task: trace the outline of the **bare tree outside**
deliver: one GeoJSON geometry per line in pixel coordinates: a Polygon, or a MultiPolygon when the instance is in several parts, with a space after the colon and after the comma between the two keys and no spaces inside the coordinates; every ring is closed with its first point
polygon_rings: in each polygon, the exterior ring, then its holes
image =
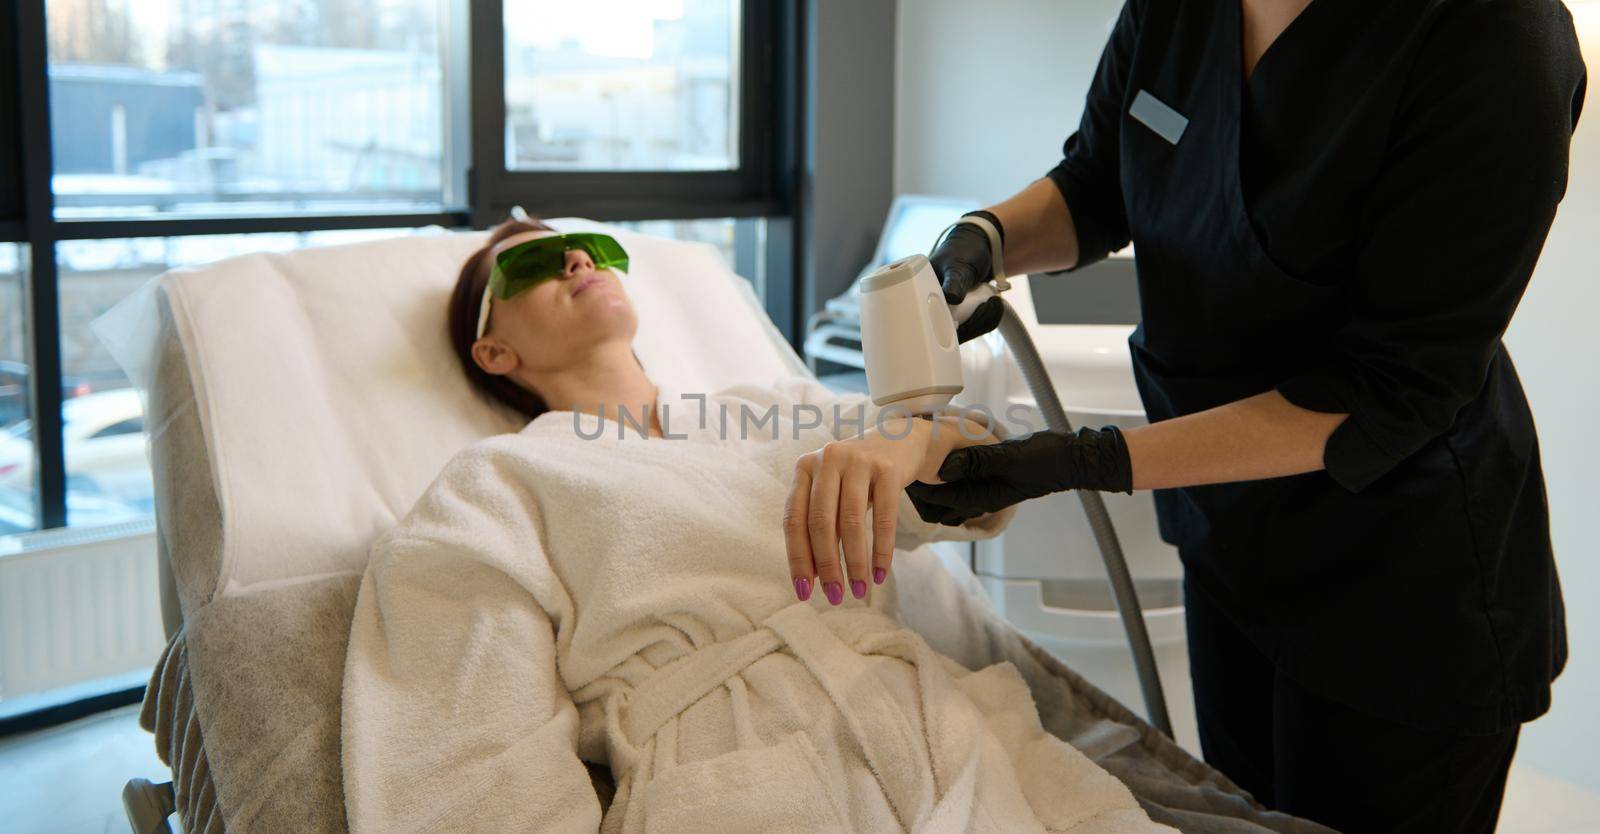
{"type": "Polygon", "coordinates": [[[136,40],[127,8],[115,0],[52,0],[49,4],[48,53],[50,62],[69,62],[115,64],[139,64],[136,40]]]}

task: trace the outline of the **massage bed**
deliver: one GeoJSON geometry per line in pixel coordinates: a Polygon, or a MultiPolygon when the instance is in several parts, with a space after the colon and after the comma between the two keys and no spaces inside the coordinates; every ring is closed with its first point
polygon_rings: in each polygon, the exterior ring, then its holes
{"type": "MultiPolygon", "coordinates": [[[[146,398],[167,646],[154,670],[139,719],[174,775],[171,783],[130,782],[123,796],[135,832],[164,831],[173,811],[186,831],[344,831],[346,824],[340,768],[340,696],[352,610],[371,543],[405,514],[455,452],[488,435],[516,431],[522,422],[473,394],[443,332],[445,301],[463,260],[484,235],[431,229],[395,239],[277,254],[255,254],[164,274],[102,316],[95,326],[146,398]]],[[[1009,660],[1029,685],[1046,730],[1075,746],[1127,785],[1153,819],[1187,832],[1326,831],[1315,824],[1264,809],[1218,771],[1204,764],[1021,635],[996,614],[963,561],[924,548],[896,555],[900,617],[933,647],[971,669],[1009,660]]],[[[634,271],[623,282],[641,317],[635,352],[653,379],[688,392],[808,372],[765,315],[751,289],[710,246],[650,237],[571,218],[551,222],[562,231],[599,230],[615,235],[633,255],[634,271]]],[[[604,767],[590,766],[597,794],[605,803],[611,784],[604,767]]]]}

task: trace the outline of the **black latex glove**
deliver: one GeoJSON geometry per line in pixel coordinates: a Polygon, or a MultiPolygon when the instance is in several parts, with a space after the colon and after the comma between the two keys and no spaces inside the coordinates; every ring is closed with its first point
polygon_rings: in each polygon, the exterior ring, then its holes
{"type": "Polygon", "coordinates": [[[937,474],[944,483],[934,486],[915,481],[905,490],[923,521],[956,526],[979,516],[1033,498],[1068,489],[1132,493],[1131,462],[1123,435],[1113,426],[1098,431],[1086,428],[1074,433],[1043,431],[989,445],[977,445],[955,450],[948,455],[937,474]]]}
{"type": "MultiPolygon", "coordinates": [[[[962,223],[953,228],[941,241],[930,256],[930,263],[941,280],[947,304],[957,304],[976,286],[993,278],[992,255],[988,236],[982,229],[972,224],[962,223]]],[[[963,343],[993,330],[998,326],[1003,312],[1000,299],[996,297],[985,302],[975,309],[970,317],[957,327],[958,342],[963,343]]],[[[1003,245],[1004,232],[997,217],[985,210],[967,213],[983,217],[996,227],[1003,245]]]]}

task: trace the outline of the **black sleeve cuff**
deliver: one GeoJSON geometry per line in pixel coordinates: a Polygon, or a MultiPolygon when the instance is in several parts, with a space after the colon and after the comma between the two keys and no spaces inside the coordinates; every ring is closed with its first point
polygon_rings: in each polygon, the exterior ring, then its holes
{"type": "Polygon", "coordinates": [[[1278,385],[1277,390],[1290,403],[1309,410],[1324,413],[1344,413],[1349,415],[1329,437],[1324,449],[1324,467],[1330,477],[1349,492],[1359,493],[1393,469],[1401,459],[1383,446],[1365,425],[1358,395],[1336,375],[1314,373],[1291,378],[1278,385]]]}
{"type": "Polygon", "coordinates": [[[1105,259],[1112,250],[1111,236],[1104,224],[1097,221],[1094,207],[1098,202],[1093,188],[1070,159],[1064,159],[1046,175],[1056,186],[1067,204],[1077,234],[1079,256],[1075,267],[1060,272],[1069,272],[1086,267],[1105,259]]]}

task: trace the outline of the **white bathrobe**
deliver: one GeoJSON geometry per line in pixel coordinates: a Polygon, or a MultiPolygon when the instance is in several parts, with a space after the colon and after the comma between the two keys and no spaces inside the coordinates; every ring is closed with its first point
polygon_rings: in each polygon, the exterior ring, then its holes
{"type": "MultiPolygon", "coordinates": [[[[1008,662],[974,672],[938,655],[894,617],[893,580],[835,609],[818,593],[798,604],[787,570],[781,516],[797,457],[876,419],[864,398],[835,398],[813,382],[795,378],[773,388],[739,387],[701,399],[662,389],[657,407],[670,438],[645,439],[624,423],[557,411],[542,415],[516,434],[488,438],[456,456],[401,524],[377,542],[359,594],[348,652],[343,696],[342,759],[349,822],[355,832],[449,831],[762,832],[793,831],[1168,831],[1150,822],[1126,787],[1076,750],[1042,730],[1027,686],[1008,662]],[[616,781],[616,796],[604,816],[583,761],[609,765],[616,781]]],[[[906,549],[935,538],[974,538],[999,532],[1010,512],[952,529],[922,522],[903,497],[896,545],[906,549]]]]}

